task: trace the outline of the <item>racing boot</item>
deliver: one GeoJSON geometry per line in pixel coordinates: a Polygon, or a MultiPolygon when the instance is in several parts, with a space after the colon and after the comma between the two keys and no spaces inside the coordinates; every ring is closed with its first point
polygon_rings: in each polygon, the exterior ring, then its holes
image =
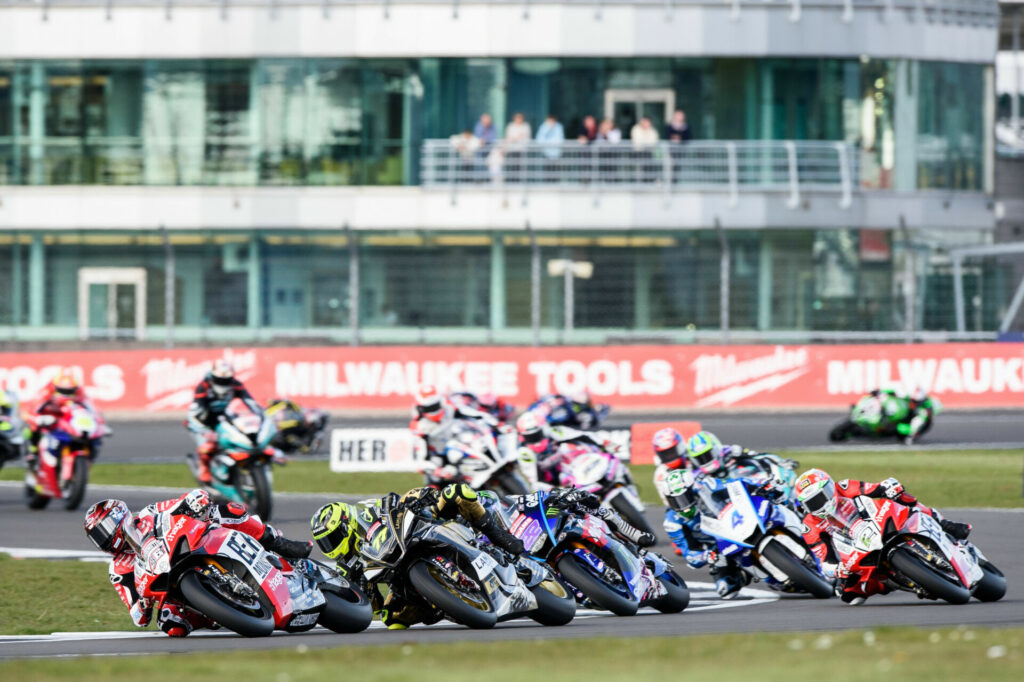
{"type": "Polygon", "coordinates": [[[483,534],[496,546],[516,557],[522,554],[525,550],[522,540],[508,532],[495,518],[493,514],[487,513],[477,522],[476,527],[483,534]]]}
{"type": "Polygon", "coordinates": [[[945,533],[954,539],[959,541],[966,540],[970,534],[971,528],[970,524],[953,521],[946,519],[940,519],[939,523],[945,533]]]}
{"type": "Polygon", "coordinates": [[[649,547],[655,544],[656,537],[650,533],[642,531],[634,527],[626,521],[616,512],[608,508],[602,507],[595,514],[604,519],[609,526],[618,533],[640,547],[649,547]]]}
{"type": "Polygon", "coordinates": [[[735,599],[746,582],[741,571],[737,568],[730,566],[716,566],[711,569],[711,574],[715,579],[716,591],[720,598],[724,600],[728,600],[735,599]]]}
{"type": "Polygon", "coordinates": [[[216,443],[212,441],[208,440],[198,447],[197,454],[198,471],[197,475],[199,482],[205,485],[211,484],[212,480],[209,464],[216,447],[216,443]]]}
{"type": "Polygon", "coordinates": [[[287,558],[307,558],[312,550],[312,542],[307,541],[303,542],[290,540],[285,538],[277,531],[267,524],[263,534],[259,539],[260,544],[267,550],[275,553],[287,558]]]}

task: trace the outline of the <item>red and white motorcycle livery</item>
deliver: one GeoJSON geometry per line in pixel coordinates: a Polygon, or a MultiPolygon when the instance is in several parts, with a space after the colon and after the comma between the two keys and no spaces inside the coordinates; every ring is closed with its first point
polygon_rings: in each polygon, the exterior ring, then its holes
{"type": "Polygon", "coordinates": [[[136,588],[140,596],[151,599],[158,611],[167,599],[183,604],[216,624],[247,637],[268,636],[276,629],[291,632],[308,631],[318,623],[336,632],[360,632],[368,627],[372,619],[372,609],[367,597],[332,568],[310,559],[289,561],[268,552],[253,538],[241,532],[183,515],[164,514],[139,518],[141,539],[136,564],[136,588]]]}
{"type": "Polygon", "coordinates": [[[43,431],[38,446],[38,460],[34,471],[30,468],[26,469],[25,479],[27,503],[30,509],[41,509],[46,507],[51,499],[62,499],[67,510],[75,510],[80,506],[85,494],[90,468],[99,440],[110,433],[98,411],[77,402],[66,402],[61,407],[60,416],[40,415],[27,418],[31,425],[43,431]]]}
{"type": "Polygon", "coordinates": [[[997,601],[1006,593],[1006,583],[1002,573],[971,543],[965,541],[955,542],[944,532],[936,519],[925,513],[890,500],[858,496],[851,501],[841,500],[832,520],[842,524],[842,528],[833,532],[832,542],[839,556],[839,576],[847,575],[846,587],[856,587],[868,595],[891,589],[913,592],[921,598],[944,600],[952,604],[965,604],[973,596],[981,601],[997,601]]]}

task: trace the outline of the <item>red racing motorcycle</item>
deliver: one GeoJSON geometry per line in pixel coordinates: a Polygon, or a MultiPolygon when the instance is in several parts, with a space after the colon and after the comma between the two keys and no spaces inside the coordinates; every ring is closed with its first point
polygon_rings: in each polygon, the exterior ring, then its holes
{"type": "Polygon", "coordinates": [[[80,403],[68,402],[61,406],[60,416],[44,415],[29,418],[35,428],[45,428],[39,442],[37,463],[34,471],[30,468],[26,469],[25,479],[27,503],[30,509],[44,509],[51,499],[63,499],[66,510],[74,510],[79,507],[84,497],[88,481],[90,467],[100,439],[110,433],[99,413],[80,403]]]}
{"type": "Polygon", "coordinates": [[[319,624],[338,633],[360,632],[369,626],[373,616],[370,602],[360,589],[327,565],[308,559],[289,561],[268,552],[253,538],[241,532],[204,522],[185,515],[160,514],[154,520],[154,526],[140,541],[139,558],[145,569],[145,579],[136,579],[141,596],[152,599],[157,610],[170,598],[221,626],[247,637],[269,636],[274,630],[297,632],[309,630],[319,624]]]}
{"type": "Polygon", "coordinates": [[[1005,577],[973,544],[965,541],[955,542],[944,532],[936,519],[922,512],[890,500],[858,496],[849,504],[840,504],[834,516],[845,527],[833,533],[833,543],[839,556],[841,569],[849,574],[847,586],[858,584],[883,584],[890,588],[916,593],[920,598],[941,599],[952,604],[965,604],[973,596],[981,601],[996,601],[1004,596],[1006,589],[1005,577]]]}

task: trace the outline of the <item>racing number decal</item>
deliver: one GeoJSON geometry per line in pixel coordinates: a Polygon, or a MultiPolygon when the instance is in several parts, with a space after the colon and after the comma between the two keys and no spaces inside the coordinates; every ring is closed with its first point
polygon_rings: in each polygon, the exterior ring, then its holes
{"type": "Polygon", "coordinates": [[[262,548],[253,538],[240,533],[234,533],[225,544],[230,548],[236,552],[249,566],[253,565],[262,548]]]}

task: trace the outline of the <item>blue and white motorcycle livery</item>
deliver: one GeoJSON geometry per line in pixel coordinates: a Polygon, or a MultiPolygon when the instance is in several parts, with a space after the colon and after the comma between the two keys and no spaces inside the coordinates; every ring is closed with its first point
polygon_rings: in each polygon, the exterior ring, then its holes
{"type": "Polygon", "coordinates": [[[818,598],[827,598],[833,595],[832,583],[822,575],[821,566],[802,538],[802,520],[787,506],[775,504],[767,498],[750,492],[744,479],[718,480],[704,477],[698,481],[701,506],[700,530],[715,539],[720,557],[737,565],[755,580],[762,580],[772,588],[787,592],[807,592],[818,598]]]}

